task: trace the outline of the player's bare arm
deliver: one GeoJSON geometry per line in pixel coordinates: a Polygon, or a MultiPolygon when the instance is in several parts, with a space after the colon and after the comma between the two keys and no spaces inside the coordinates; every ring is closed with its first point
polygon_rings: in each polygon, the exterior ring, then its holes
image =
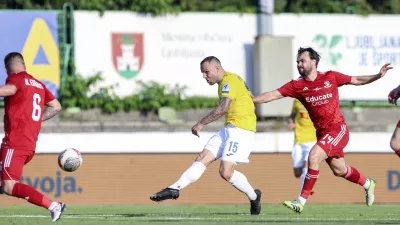
{"type": "Polygon", "coordinates": [[[58,114],[61,110],[62,109],[61,105],[57,99],[54,99],[46,104],[47,107],[45,109],[42,117],[42,121],[45,121],[53,117],[58,114]]]}
{"type": "Polygon", "coordinates": [[[0,86],[0,96],[3,97],[11,96],[15,94],[17,90],[16,86],[11,84],[5,84],[7,85],[0,86]]]}
{"type": "Polygon", "coordinates": [[[233,100],[227,97],[222,97],[218,106],[202,119],[195,125],[192,128],[192,133],[197,136],[199,136],[198,133],[204,126],[212,122],[217,120],[226,114],[232,101],[233,100]]]}
{"type": "Polygon", "coordinates": [[[388,97],[388,101],[390,104],[394,104],[397,105],[397,101],[400,96],[400,85],[394,89],[389,93],[388,97]]]}
{"type": "Polygon", "coordinates": [[[226,112],[227,112],[232,101],[233,100],[227,97],[222,97],[218,106],[213,110],[198,123],[201,123],[202,125],[206,125],[212,122],[217,120],[223,116],[224,116],[226,112]]]}
{"type": "Polygon", "coordinates": [[[381,69],[378,74],[372,75],[356,76],[352,76],[352,78],[350,84],[357,85],[357,86],[362,85],[368,84],[373,82],[383,77],[384,77],[388,70],[392,69],[394,67],[391,67],[389,63],[384,65],[383,65],[381,69]]]}
{"type": "Polygon", "coordinates": [[[267,92],[266,92],[260,95],[256,96],[253,98],[253,102],[256,104],[265,103],[280,99],[284,97],[278,90],[273,90],[275,91],[267,92]]]}

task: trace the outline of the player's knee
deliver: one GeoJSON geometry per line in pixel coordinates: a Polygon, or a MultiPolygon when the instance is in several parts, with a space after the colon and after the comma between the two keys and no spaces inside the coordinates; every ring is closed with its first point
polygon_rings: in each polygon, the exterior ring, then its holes
{"type": "Polygon", "coordinates": [[[325,159],[326,155],[323,151],[324,150],[320,149],[316,148],[318,149],[312,149],[308,157],[308,168],[312,169],[319,168],[319,164],[325,159]]]}
{"type": "Polygon", "coordinates": [[[201,154],[200,154],[196,157],[195,162],[202,162],[203,156],[202,158],[201,154]]]}
{"type": "Polygon", "coordinates": [[[196,157],[195,161],[199,162],[200,161],[203,159],[204,159],[204,155],[206,154],[201,153],[196,157]]]}
{"type": "Polygon", "coordinates": [[[206,167],[210,164],[215,160],[215,157],[211,152],[207,150],[202,150],[204,151],[200,153],[195,160],[196,162],[200,162],[204,164],[206,167]]]}
{"type": "Polygon", "coordinates": [[[308,159],[308,167],[311,168],[318,168],[319,165],[321,161],[317,156],[318,155],[310,155],[308,159]]]}

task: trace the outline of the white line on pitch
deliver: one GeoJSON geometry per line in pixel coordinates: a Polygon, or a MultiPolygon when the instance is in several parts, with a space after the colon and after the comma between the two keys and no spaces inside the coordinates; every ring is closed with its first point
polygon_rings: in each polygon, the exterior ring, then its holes
{"type": "MultiPolygon", "coordinates": [[[[266,217],[262,218],[216,218],[211,217],[207,218],[197,217],[170,217],[142,216],[144,217],[139,216],[137,217],[130,217],[136,220],[172,220],[195,220],[202,221],[200,220],[211,221],[235,221],[239,222],[254,221],[260,220],[261,221],[290,221],[400,221],[400,218],[347,218],[317,218],[295,217],[289,217],[285,218],[281,217],[277,218],[266,217]]],[[[87,215],[81,214],[83,215],[63,215],[62,219],[99,219],[108,217],[123,218],[128,218],[128,216],[121,214],[99,214],[87,215]]],[[[0,215],[0,218],[51,218],[47,215],[34,215],[18,214],[13,215],[0,215]]],[[[156,213],[152,215],[157,215],[156,213]]]]}

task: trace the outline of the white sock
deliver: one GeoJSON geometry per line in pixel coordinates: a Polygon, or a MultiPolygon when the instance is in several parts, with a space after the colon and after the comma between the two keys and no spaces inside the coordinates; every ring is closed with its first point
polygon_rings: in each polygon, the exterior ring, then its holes
{"type": "Polygon", "coordinates": [[[47,209],[51,211],[60,203],[57,202],[52,202],[49,208],[47,209]]]}
{"type": "Polygon", "coordinates": [[[302,172],[300,179],[301,180],[300,185],[300,194],[301,194],[304,183],[305,178],[308,170],[308,168],[304,168],[303,167],[302,172]]]}
{"type": "Polygon", "coordinates": [[[366,179],[366,181],[364,185],[363,184],[364,189],[368,189],[370,186],[370,180],[368,179],[366,179]]]}
{"type": "Polygon", "coordinates": [[[198,180],[202,175],[206,169],[206,167],[203,163],[199,162],[194,162],[181,176],[178,181],[170,186],[168,187],[170,188],[180,190],[184,188],[190,184],[198,180]]]}
{"type": "Polygon", "coordinates": [[[307,199],[303,198],[304,197],[299,196],[297,200],[298,202],[304,206],[306,203],[307,199]]]}
{"type": "Polygon", "coordinates": [[[246,177],[241,173],[235,170],[230,180],[229,181],[235,188],[244,193],[248,196],[249,200],[255,200],[257,197],[257,195],[252,187],[249,183],[246,177]]]}

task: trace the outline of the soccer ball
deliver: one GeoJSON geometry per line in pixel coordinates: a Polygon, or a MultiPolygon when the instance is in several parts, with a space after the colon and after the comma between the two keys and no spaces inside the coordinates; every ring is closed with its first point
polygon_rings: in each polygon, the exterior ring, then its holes
{"type": "Polygon", "coordinates": [[[78,169],[82,164],[83,160],[80,152],[77,150],[73,148],[67,148],[60,153],[58,159],[58,164],[61,169],[67,172],[72,172],[78,169]]]}

